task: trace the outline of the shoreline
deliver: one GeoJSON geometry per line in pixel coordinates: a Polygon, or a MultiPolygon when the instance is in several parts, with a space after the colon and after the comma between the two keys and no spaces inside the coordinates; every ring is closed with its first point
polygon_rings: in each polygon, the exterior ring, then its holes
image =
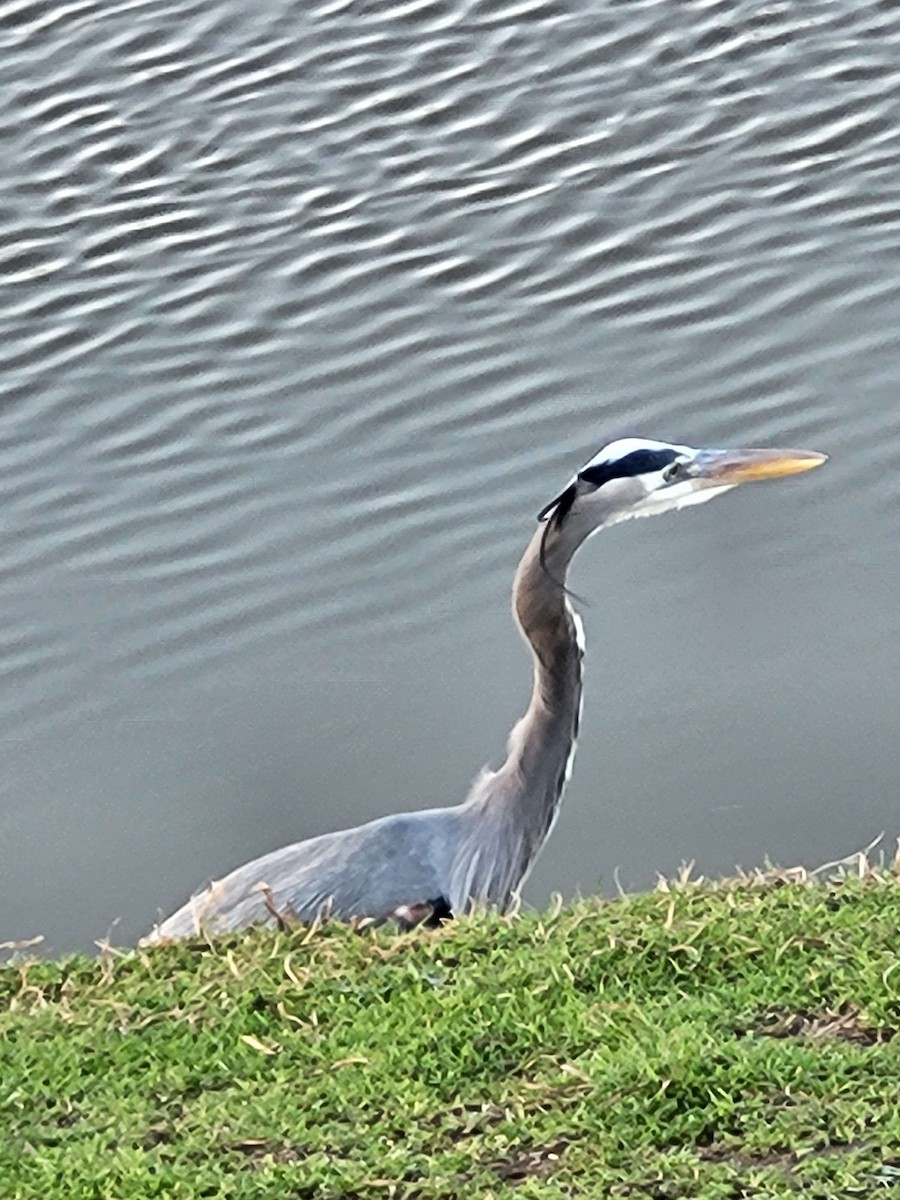
{"type": "Polygon", "coordinates": [[[148,1197],[435,1198],[596,1196],[677,1197],[900,1195],[900,950],[900,875],[858,857],[859,867],[836,880],[799,871],[766,871],[714,883],[683,878],[650,893],[580,901],[543,913],[472,917],[426,932],[353,931],[342,927],[248,934],[142,950],[13,963],[0,967],[0,1177],[3,1197],[148,1197]]]}

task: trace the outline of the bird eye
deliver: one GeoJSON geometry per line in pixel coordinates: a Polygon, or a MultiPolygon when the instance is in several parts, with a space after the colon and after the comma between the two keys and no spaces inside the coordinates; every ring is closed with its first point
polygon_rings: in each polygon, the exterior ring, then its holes
{"type": "Polygon", "coordinates": [[[677,478],[682,472],[682,463],[677,460],[665,468],[662,473],[663,480],[667,483],[677,478]]]}

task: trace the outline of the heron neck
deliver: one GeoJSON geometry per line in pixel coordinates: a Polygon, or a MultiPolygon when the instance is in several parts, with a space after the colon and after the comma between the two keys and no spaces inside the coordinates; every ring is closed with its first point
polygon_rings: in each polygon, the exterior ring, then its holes
{"type": "Polygon", "coordinates": [[[509,736],[506,761],[496,772],[485,771],[476,780],[462,809],[475,825],[463,823],[465,833],[448,869],[448,896],[453,912],[464,912],[473,904],[492,904],[505,911],[513,902],[551,830],[570,771],[580,715],[582,650],[579,639],[579,624],[562,587],[570,561],[584,537],[564,531],[548,531],[545,566],[540,562],[541,528],[536,532],[520,561],[513,588],[513,611],[517,624],[533,655],[533,686],[529,706],[509,736]]]}
{"type": "Polygon", "coordinates": [[[531,648],[533,659],[533,684],[529,706],[509,737],[507,759],[500,771],[510,785],[496,793],[499,803],[507,807],[510,822],[522,831],[522,853],[526,857],[525,874],[551,831],[571,768],[581,709],[583,652],[580,621],[573,612],[563,587],[571,559],[580,541],[573,544],[554,536],[547,539],[545,565],[540,562],[541,526],[531,540],[520,561],[513,587],[513,611],[518,628],[531,648]]]}
{"type": "Polygon", "coordinates": [[[579,620],[573,612],[564,588],[570,563],[579,544],[568,544],[557,535],[547,540],[542,563],[541,550],[543,527],[538,527],[520,561],[513,584],[513,614],[520,632],[531,648],[534,660],[535,680],[531,708],[537,702],[554,707],[552,701],[570,693],[573,684],[580,681],[583,649],[579,642],[579,620]]]}

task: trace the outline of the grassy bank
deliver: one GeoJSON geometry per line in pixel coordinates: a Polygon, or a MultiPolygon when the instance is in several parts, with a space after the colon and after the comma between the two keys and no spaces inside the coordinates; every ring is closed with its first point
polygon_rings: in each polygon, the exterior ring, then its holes
{"type": "Polygon", "coordinates": [[[736,884],[714,889],[692,887],[564,909],[556,915],[464,921],[424,935],[359,934],[343,930],[252,935],[231,942],[5,967],[0,977],[0,1197],[108,1200],[156,1197],[320,1198],[617,1196],[671,1200],[678,1198],[900,1196],[900,959],[900,881],[871,877],[830,886],[736,884]]]}

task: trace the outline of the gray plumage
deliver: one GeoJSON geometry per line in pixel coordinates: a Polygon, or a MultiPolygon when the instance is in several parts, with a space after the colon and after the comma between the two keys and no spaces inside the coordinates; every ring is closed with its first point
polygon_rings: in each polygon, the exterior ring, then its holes
{"type": "Polygon", "coordinates": [[[326,915],[343,920],[357,918],[413,924],[435,915],[461,914],[483,906],[506,911],[515,903],[522,885],[552,829],[571,769],[581,707],[583,650],[579,621],[569,605],[564,585],[572,558],[588,536],[618,521],[700,503],[746,480],[788,474],[817,465],[825,456],[793,451],[698,451],[672,444],[629,439],[606,446],[541,513],[541,520],[520,561],[513,588],[514,618],[532,653],[534,672],[530,704],[510,734],[505,761],[497,771],[483,770],[462,805],[383,817],[355,828],[312,838],[266,854],[236,869],[196,895],[143,939],[145,944],[190,936],[202,929],[212,933],[292,919],[311,921],[326,915]]]}

